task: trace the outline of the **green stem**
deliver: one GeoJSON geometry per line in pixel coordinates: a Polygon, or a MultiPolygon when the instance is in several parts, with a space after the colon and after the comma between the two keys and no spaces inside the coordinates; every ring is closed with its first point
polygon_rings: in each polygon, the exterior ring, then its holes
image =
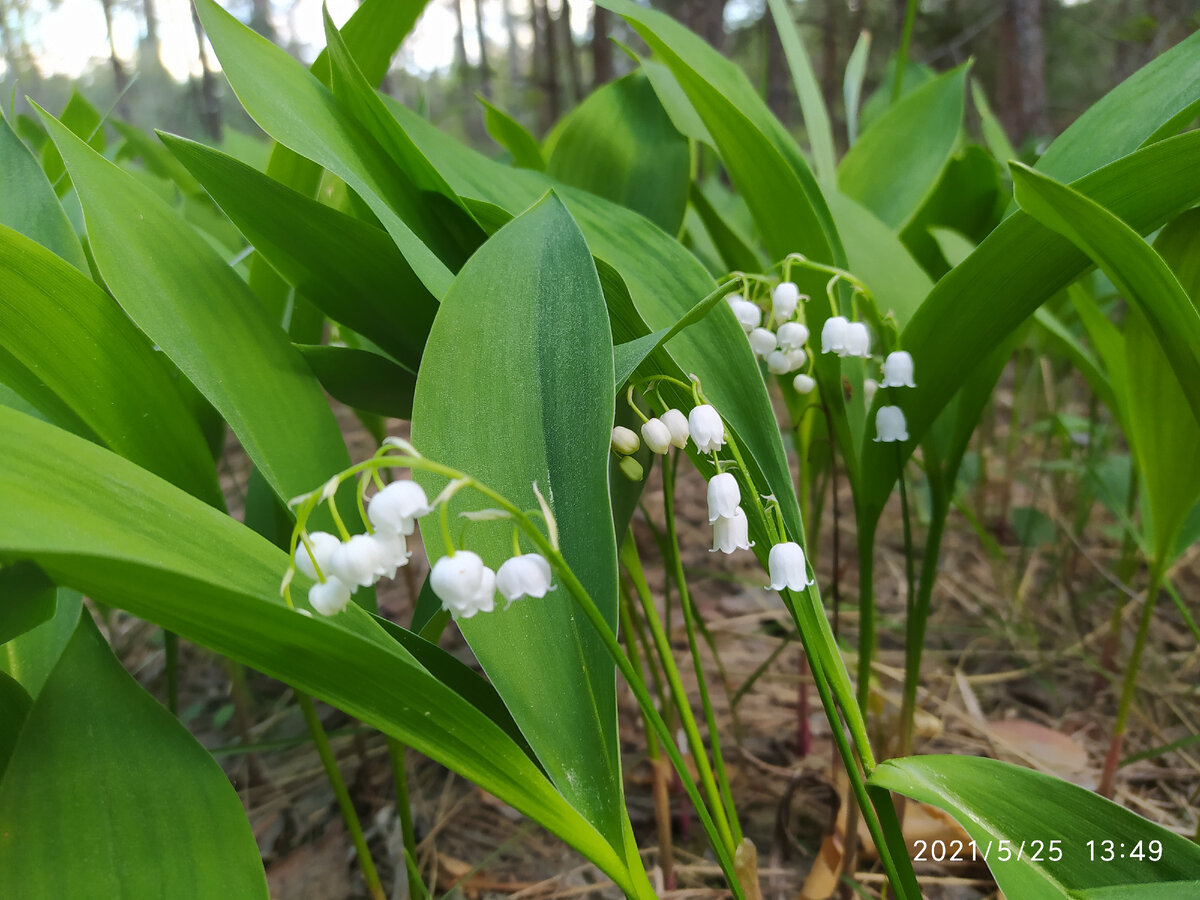
{"type": "Polygon", "coordinates": [[[407,859],[411,858],[413,866],[406,866],[410,898],[419,897],[425,888],[416,867],[417,851],[408,785],[406,765],[406,746],[399,740],[388,737],[387,744],[391,761],[397,805],[397,811],[400,821],[404,851],[407,859]]]}
{"type": "Polygon", "coordinates": [[[873,590],[873,560],[876,523],[859,510],[856,516],[858,523],[859,586],[859,645],[857,669],[857,699],[860,715],[865,719],[868,709],[871,673],[876,648],[875,601],[873,590]]]}
{"type": "Polygon", "coordinates": [[[907,0],[900,45],[896,57],[896,64],[891,95],[891,103],[896,103],[902,95],[902,87],[916,14],[919,4],[919,0],[907,0]]]}
{"type": "Polygon", "coordinates": [[[358,816],[337,764],[326,734],[317,714],[312,698],[302,693],[297,693],[297,700],[338,803],[343,818],[351,837],[362,873],[372,900],[386,900],[377,871],[372,860],[358,816]]]}

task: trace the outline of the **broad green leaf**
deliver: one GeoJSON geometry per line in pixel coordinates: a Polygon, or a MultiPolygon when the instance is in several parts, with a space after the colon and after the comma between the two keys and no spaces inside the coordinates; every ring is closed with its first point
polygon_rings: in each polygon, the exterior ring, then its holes
{"type": "MultiPolygon", "coordinates": [[[[862,452],[865,508],[881,511],[894,485],[899,464],[954,395],[965,376],[1024,321],[1041,303],[1075,279],[1090,265],[1088,258],[1068,241],[1019,210],[995,229],[970,256],[941,279],[901,333],[899,345],[914,355],[917,388],[905,391],[902,404],[911,440],[897,454],[895,446],[865,441],[862,452]]],[[[1200,198],[1200,134],[1186,134],[1153,144],[1080,180],[1074,188],[1114,212],[1138,231],[1151,231],[1200,198]],[[1129,191],[1129,184],[1138,184],[1138,191],[1129,191]]]]}
{"type": "MultiPolygon", "coordinates": [[[[1010,898],[1077,898],[1099,888],[1193,880],[1200,874],[1200,846],[1155,824],[1083,788],[1025,768],[983,758],[964,756],[924,756],[890,760],[879,765],[869,778],[870,783],[935,806],[953,815],[974,840],[976,859],[985,856],[999,888],[1010,898]],[[1162,857],[1156,862],[1117,856],[1123,843],[1128,853],[1139,841],[1144,849],[1149,841],[1161,842],[1162,857]],[[1099,863],[1103,840],[1114,841],[1114,860],[1099,863]],[[1090,857],[1088,842],[1095,841],[1096,861],[1090,857]],[[1051,850],[1048,842],[1057,840],[1060,859],[1051,850]],[[1001,842],[1007,842],[1008,853],[1001,852],[1001,842]]],[[[1152,896],[1183,896],[1167,893],[1152,896]]]]}
{"type": "Polygon", "coordinates": [[[486,130],[495,142],[510,153],[514,167],[543,171],[545,167],[541,146],[535,137],[513,117],[493,104],[485,97],[477,94],[477,98],[484,107],[485,111],[484,121],[486,130]]]}
{"type": "Polygon", "coordinates": [[[340,432],[315,379],[298,353],[269,319],[243,282],[187,224],[135,180],[85,146],[48,115],[43,119],[66,161],[82,205],[96,265],[124,311],[221,413],[278,496],[285,501],[310,489],[350,463],[340,432]]]}
{"type": "Polygon", "coordinates": [[[217,507],[224,507],[214,464],[203,435],[173,382],[167,366],[125,314],[100,287],[51,251],[0,225],[0,370],[0,376],[55,423],[98,441],[217,507]]]}
{"type": "Polygon", "coordinates": [[[359,332],[412,368],[416,368],[437,304],[385,231],[309,198],[218,151],[184,139],[162,134],[161,139],[220,205],[264,259],[301,294],[331,318],[359,332]]]}
{"type": "MultiPolygon", "coordinates": [[[[312,617],[287,608],[279,596],[279,582],[289,562],[286,554],[249,529],[110,452],[16,412],[0,409],[0,523],[0,562],[28,558],[38,563],[58,584],[72,586],[100,602],[116,606],[329,702],[465,776],[572,844],[624,887],[627,867],[598,833],[570,806],[517,745],[483,713],[432,676],[378,626],[369,614],[353,605],[334,618],[312,617]]],[[[307,580],[298,578],[292,592],[303,598],[307,580]]]]}
{"type": "Polygon", "coordinates": [[[425,241],[431,237],[439,240],[446,236],[441,224],[412,181],[391,162],[383,148],[334,97],[331,91],[285,52],[249,29],[211,0],[196,0],[196,7],[230,84],[251,117],[278,142],[338,175],[368,203],[422,282],[436,298],[443,295],[453,275],[425,241]]]}
{"type": "Polygon", "coordinates": [[[661,63],[635,55],[641,70],[648,78],[664,108],[678,132],[691,140],[716,149],[716,144],[703,122],[689,101],[678,80],[669,68],[661,63]]]}
{"type": "Polygon", "coordinates": [[[176,719],[152,699],[123,669],[86,613],[29,712],[0,787],[0,895],[36,898],[75,897],[136,898],[165,895],[174,898],[267,897],[267,885],[255,840],[239,798],[219,766],[176,719]]]}
{"type": "Polygon", "coordinates": [[[1049,146],[1036,165],[1038,171],[1059,181],[1070,182],[1150,143],[1175,134],[1195,118],[1200,108],[1200,36],[1199,32],[1192,34],[1133,74],[1090,107],[1049,146]]]}
{"type": "Polygon", "coordinates": [[[830,119],[820,86],[802,38],[784,0],[767,0],[781,42],[800,105],[817,176],[824,184],[833,184],[836,178],[835,150],[830,119]]]}
{"type": "Polygon", "coordinates": [[[689,199],[720,255],[726,271],[739,271],[752,272],[764,270],[767,265],[749,239],[739,232],[738,228],[723,216],[706,194],[703,187],[698,183],[693,181],[690,188],[689,199]]]}
{"type": "Polygon", "coordinates": [[[56,254],[84,273],[88,272],[87,262],[79,241],[43,170],[11,128],[4,117],[0,114],[0,224],[19,231],[56,254]]]}
{"type": "Polygon", "coordinates": [[[1200,322],[1200,314],[1169,267],[1135,230],[1103,206],[1080,193],[1028,168],[1015,164],[1013,170],[1016,198],[1022,209],[1047,226],[1070,240],[1091,258],[1146,318],[1181,386],[1187,403],[1191,406],[1196,422],[1200,422],[1200,322]]]}
{"type": "Polygon", "coordinates": [[[327,392],[340,401],[352,407],[383,416],[405,419],[410,418],[417,375],[386,357],[368,350],[346,347],[315,345],[297,345],[305,360],[327,392]]]}
{"type": "Polygon", "coordinates": [[[75,630],[82,606],[82,597],[78,592],[60,587],[57,592],[55,613],[52,618],[18,637],[0,646],[0,670],[20,685],[31,699],[37,698],[75,630]]]}
{"type": "Polygon", "coordinates": [[[129,124],[117,121],[112,124],[125,140],[115,159],[119,163],[127,159],[140,159],[147,171],[163,179],[174,183],[184,195],[195,197],[204,197],[204,189],[188,169],[159,142],[155,140],[153,135],[147,134],[129,124]]]}
{"type": "Polygon", "coordinates": [[[546,172],[561,182],[586,190],[646,216],[669,234],[678,233],[687,202],[690,173],[690,153],[687,139],[676,130],[646,76],[637,70],[596,90],[564,119],[546,165],[546,172]]]}
{"type": "Polygon", "coordinates": [[[985,92],[978,79],[971,79],[970,86],[973,103],[980,118],[980,126],[984,140],[995,159],[1001,162],[1016,159],[1018,155],[1011,143],[1003,127],[991,109],[985,92]]]}
{"type": "MultiPolygon", "coordinates": [[[[614,411],[612,341],[600,283],[585,240],[560,200],[551,194],[496,233],[462,269],[443,302],[431,332],[418,378],[411,439],[422,453],[474,476],[523,508],[538,508],[532,485],[537,482],[556,516],[563,554],[615,631],[617,620],[616,547],[608,495],[607,462],[614,411]],[[469,361],[462,357],[463,334],[486,334],[488,339],[474,343],[469,361]]],[[[600,640],[567,596],[553,594],[459,622],[460,628],[557,788],[617,848],[622,848],[626,826],[616,727],[614,664],[600,640]]],[[[511,522],[471,526],[466,545],[494,568],[513,554],[511,522]]],[[[479,496],[460,491],[449,508],[454,513],[486,507],[479,496]]],[[[450,550],[430,528],[423,536],[432,561],[450,550]]],[[[419,476],[431,497],[445,481],[419,476]]]]}
{"type": "Polygon", "coordinates": [[[0,604],[0,644],[6,643],[51,619],[56,609],[56,585],[34,564],[27,561],[21,561],[0,569],[0,596],[3,600],[0,604]]]}
{"type": "Polygon", "coordinates": [[[858,140],[859,108],[863,82],[865,77],[871,42],[871,33],[865,30],[860,33],[846,65],[843,81],[843,96],[847,130],[848,146],[853,146],[858,140]]]}
{"type": "Polygon", "coordinates": [[[912,219],[933,190],[956,145],[962,124],[968,66],[963,65],[940,76],[903,97],[863,134],[844,157],[838,169],[837,183],[841,191],[871,210],[890,227],[900,230],[912,219]]]}
{"type": "MultiPolygon", "coordinates": [[[[71,95],[59,118],[63,125],[98,153],[104,153],[106,144],[101,115],[78,91],[73,90],[71,95]]],[[[71,182],[58,149],[52,141],[42,145],[42,165],[51,184],[60,198],[71,188],[71,182]]]]}
{"type": "Polygon", "coordinates": [[[0,779],[1,779],[18,741],[21,728],[32,706],[33,701],[21,684],[0,670],[0,779]]]}

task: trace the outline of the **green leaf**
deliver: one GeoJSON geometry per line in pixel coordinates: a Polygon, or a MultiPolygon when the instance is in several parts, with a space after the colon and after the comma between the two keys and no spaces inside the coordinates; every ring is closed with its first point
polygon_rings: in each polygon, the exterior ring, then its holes
{"type": "Polygon", "coordinates": [[[923,756],[885,761],[872,772],[870,783],[935,806],[952,814],[974,840],[977,859],[987,852],[990,869],[1000,889],[1011,898],[1078,898],[1095,889],[1194,879],[1200,871],[1199,846],[1083,788],[1031,770],[985,758],[962,756],[923,756]],[[1154,862],[1116,856],[1121,844],[1130,850],[1140,841],[1144,849],[1149,841],[1161,841],[1162,859],[1154,862]],[[1100,863],[1104,840],[1114,841],[1114,860],[1100,863]],[[1000,841],[1007,841],[1011,860],[1001,861],[1000,841]],[[1062,859],[1054,860],[1048,842],[1057,840],[1062,859]],[[1094,841],[1095,861],[1090,856],[1088,841],[1094,841]],[[1041,840],[1040,849],[1031,844],[1041,840]]]}
{"type": "Polygon", "coordinates": [[[88,615],[84,616],[28,715],[0,787],[0,892],[3,896],[140,898],[154,896],[178,898],[267,897],[267,885],[257,847],[240,800],[219,766],[174,717],[143,691],[121,667],[88,615]]]}
{"type": "Polygon", "coordinates": [[[704,188],[698,183],[693,181],[689,193],[689,199],[719,253],[726,271],[739,271],[752,272],[764,270],[768,264],[754,247],[752,241],[738,231],[736,226],[723,216],[706,194],[704,188]]]}
{"type": "MultiPolygon", "coordinates": [[[[627,887],[626,864],[557,791],[519,747],[483,713],[433,677],[365,612],[353,605],[334,618],[310,617],[288,608],[279,597],[279,582],[289,563],[286,554],[249,529],[111,453],[15,411],[0,410],[0,529],[0,562],[27,557],[38,563],[58,584],[72,586],[98,601],[123,609],[328,702],[465,776],[569,842],[621,885],[627,887]]],[[[292,592],[302,597],[308,579],[298,578],[292,592]]]]}
{"type": "Polygon", "coordinates": [[[60,588],[57,592],[55,613],[52,618],[14,639],[0,645],[0,670],[20,685],[30,698],[37,698],[75,631],[82,606],[82,596],[76,591],[60,588]]]}
{"type": "Polygon", "coordinates": [[[0,376],[55,423],[103,444],[218,507],[224,506],[213,461],[198,425],[183,401],[167,367],[126,315],[100,287],[53,252],[0,225],[0,376]]]}
{"type": "Polygon", "coordinates": [[[846,65],[843,81],[843,95],[848,141],[848,145],[852,147],[858,139],[859,108],[863,82],[865,78],[871,40],[871,33],[865,30],[860,33],[846,65]]]}
{"type": "Polygon", "coordinates": [[[646,216],[671,235],[679,231],[687,201],[690,172],[689,141],[675,129],[646,76],[637,70],[596,90],[563,120],[545,170],[559,181],[588,191],[646,216]]]}
{"type": "Polygon", "coordinates": [[[416,374],[380,354],[363,349],[318,345],[297,345],[307,363],[323,386],[333,397],[352,407],[383,416],[405,419],[410,418],[416,381],[416,374]]]}
{"type": "Polygon", "coordinates": [[[836,177],[835,151],[829,115],[820,86],[802,38],[784,0],[767,0],[781,42],[802,112],[805,128],[811,148],[816,174],[823,183],[833,184],[836,177]]]}
{"type": "Polygon", "coordinates": [[[844,157],[839,167],[837,182],[842,192],[869,208],[890,227],[900,230],[912,219],[933,190],[955,147],[962,124],[965,99],[965,83],[969,67],[963,64],[907,94],[866,131],[844,157]]]}
{"type": "Polygon", "coordinates": [[[422,282],[436,298],[443,294],[454,276],[424,241],[425,236],[441,236],[444,232],[413,182],[391,162],[384,150],[331,93],[329,89],[282,50],[244,26],[212,0],[197,0],[196,8],[233,89],[251,117],[277,141],[338,175],[368,203],[422,282]]]}
{"type": "Polygon", "coordinates": [[[476,98],[485,108],[484,121],[486,130],[495,142],[509,152],[515,167],[542,171],[546,168],[541,146],[535,137],[513,117],[493,104],[484,96],[477,94],[476,98]]]}
{"type": "Polygon", "coordinates": [[[27,561],[21,561],[0,569],[0,597],[4,598],[0,606],[0,644],[4,644],[51,619],[56,609],[57,594],[56,585],[34,564],[27,561]]]}
{"type": "Polygon", "coordinates": [[[1200,423],[1200,358],[1195,350],[1200,344],[1200,315],[1166,263],[1146,243],[1136,231],[1107,209],[1075,190],[1019,164],[1012,168],[1017,201],[1024,210],[1048,227],[1068,238],[1091,258],[1146,318],[1173,369],[1196,421],[1200,423]]]}
{"type": "Polygon", "coordinates": [[[159,134],[165,144],[207,190],[263,258],[302,295],[330,317],[365,336],[415,370],[438,305],[385,231],[309,198],[218,151],[175,136],[159,134]]]}
{"type": "Polygon", "coordinates": [[[55,253],[82,272],[88,273],[87,262],[79,241],[43,170],[14,132],[4,117],[0,114],[0,224],[13,228],[55,253]]]}
{"type": "MultiPolygon", "coordinates": [[[[101,115],[78,91],[73,90],[71,95],[59,118],[63,125],[99,154],[104,152],[106,144],[101,115]]],[[[52,141],[43,145],[42,152],[42,164],[48,179],[59,197],[64,196],[71,186],[60,152],[52,141]]]]}
{"type": "MultiPolygon", "coordinates": [[[[411,440],[425,455],[470,474],[524,508],[538,508],[532,485],[538,483],[557,520],[563,554],[615,631],[617,619],[616,547],[608,495],[607,462],[614,409],[612,342],[599,279],[583,236],[560,201],[551,194],[495,234],[462,269],[443,302],[431,332],[418,379],[411,440]],[[474,344],[469,364],[463,365],[462,338],[471,332],[488,335],[474,344]]],[[[557,788],[617,848],[622,848],[626,825],[616,727],[614,664],[597,635],[567,597],[551,594],[546,600],[521,602],[489,615],[459,621],[459,626],[557,788]]],[[[472,526],[466,544],[494,569],[513,553],[511,523],[472,526]]],[[[480,508],[480,498],[461,491],[449,507],[453,513],[480,508]]],[[[423,536],[431,561],[448,552],[440,537],[429,529],[423,536]]],[[[442,482],[422,477],[428,492],[440,489],[442,482]]]]}
{"type": "Polygon", "coordinates": [[[338,428],[319,386],[300,356],[262,310],[238,275],[175,213],[131,177],[86,147],[50,116],[43,119],[66,161],[82,205],[96,266],[126,313],[223,415],[253,461],[283,501],[307,491],[350,463],[338,428]]]}

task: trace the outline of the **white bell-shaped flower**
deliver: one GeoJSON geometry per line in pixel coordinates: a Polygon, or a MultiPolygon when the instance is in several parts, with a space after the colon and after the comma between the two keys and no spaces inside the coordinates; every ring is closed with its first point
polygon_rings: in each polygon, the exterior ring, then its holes
{"type": "Polygon", "coordinates": [[[330,574],[329,565],[332,554],[341,544],[340,539],[335,535],[325,532],[312,532],[307,537],[314,553],[311,557],[303,542],[298,542],[294,557],[296,569],[310,578],[317,579],[318,575],[313,565],[314,556],[322,574],[327,576],[330,574]]]}
{"type": "Polygon", "coordinates": [[[870,358],[870,335],[865,323],[859,322],[849,322],[846,327],[844,345],[844,350],[839,353],[840,356],[870,358]]]}
{"type": "Polygon", "coordinates": [[[333,575],[354,589],[359,586],[367,587],[372,585],[388,571],[388,562],[380,545],[370,535],[356,534],[336,548],[331,555],[329,567],[333,575]]]}
{"type": "Polygon", "coordinates": [[[530,553],[508,559],[500,567],[496,574],[496,587],[505,599],[511,602],[526,596],[542,599],[551,588],[551,570],[548,561],[540,554],[530,553]]]}
{"type": "Polygon", "coordinates": [[[667,427],[671,436],[671,443],[678,448],[685,449],[690,435],[688,419],[680,410],[672,408],[663,413],[660,419],[667,427]]]}
{"type": "Polygon", "coordinates": [[[804,373],[799,373],[794,378],[792,384],[797,393],[802,394],[809,394],[815,389],[816,385],[815,379],[809,375],[804,373]]]}
{"type": "Polygon", "coordinates": [[[336,577],[329,577],[323,582],[317,582],[310,589],[308,595],[309,604],[321,615],[332,616],[343,610],[349,604],[351,597],[351,588],[336,577]]]}
{"type": "Polygon", "coordinates": [[[714,533],[713,546],[710,552],[720,551],[727,554],[731,554],[737,549],[749,549],[754,546],[748,537],[748,521],[743,510],[738,506],[732,516],[719,518],[713,523],[714,533]]]}
{"type": "Polygon", "coordinates": [[[802,350],[810,336],[809,330],[804,324],[796,322],[786,322],[778,328],[776,335],[780,349],[788,351],[802,350]]]}
{"type": "Polygon", "coordinates": [[[659,418],[651,418],[641,426],[642,439],[653,453],[660,455],[664,455],[672,444],[672,436],[670,430],[666,424],[659,418]]]}
{"type": "Polygon", "coordinates": [[[755,354],[760,357],[765,357],[773,351],[777,345],[776,335],[768,329],[759,327],[752,330],[749,335],[749,342],[752,349],[755,354]]]}
{"type": "Polygon", "coordinates": [[[689,431],[692,439],[695,443],[699,452],[707,453],[721,449],[725,440],[724,424],[720,416],[712,406],[707,404],[703,404],[693,408],[688,416],[689,431]]]}
{"type": "Polygon", "coordinates": [[[394,578],[397,569],[407,564],[412,554],[407,550],[405,534],[399,532],[393,533],[380,530],[375,533],[372,538],[380,550],[384,565],[383,577],[394,578]]]}
{"type": "Polygon", "coordinates": [[[431,509],[424,490],[419,484],[410,480],[399,480],[387,485],[370,499],[368,507],[368,517],[372,525],[377,531],[394,534],[412,535],[416,519],[429,513],[431,509]]]}
{"type": "Polygon", "coordinates": [[[883,362],[883,380],[879,386],[886,387],[916,387],[914,380],[914,365],[912,357],[907,351],[899,350],[889,354],[883,362]]]}
{"type": "Polygon", "coordinates": [[[843,356],[846,350],[847,330],[850,323],[845,317],[839,316],[827,318],[822,329],[822,353],[836,353],[843,356]]]}
{"type": "Polygon", "coordinates": [[[869,407],[873,404],[874,398],[880,385],[873,378],[865,378],[863,384],[863,396],[865,405],[869,407]]]}
{"type": "Polygon", "coordinates": [[[874,441],[879,442],[903,442],[909,439],[905,418],[902,409],[897,406],[882,406],[877,412],[876,419],[877,435],[874,441]]]}
{"type": "Polygon", "coordinates": [[[762,320],[762,310],[757,304],[746,300],[738,300],[730,304],[737,319],[744,331],[748,333],[761,324],[762,320]]]}
{"type": "Polygon", "coordinates": [[[745,298],[739,293],[734,293],[726,294],[725,301],[732,307],[735,303],[744,301],[745,298]]]}
{"type": "Polygon", "coordinates": [[[803,367],[807,362],[807,356],[802,350],[798,351],[794,350],[790,351],[777,350],[768,355],[767,362],[768,371],[772,374],[784,375],[803,367]]]}
{"type": "Polygon", "coordinates": [[[618,454],[627,455],[635,453],[640,448],[640,440],[637,433],[626,427],[618,425],[613,428],[611,436],[611,446],[618,454]]]}
{"type": "Polygon", "coordinates": [[[720,519],[733,516],[740,503],[740,490],[735,476],[727,471],[714,476],[709,480],[707,493],[710,524],[720,519]]]}
{"type": "Polygon", "coordinates": [[[794,315],[800,299],[800,292],[798,286],[791,282],[782,282],[772,291],[772,313],[777,323],[787,322],[794,315]]]}
{"type": "Polygon", "coordinates": [[[768,566],[771,583],[767,589],[778,591],[785,588],[795,591],[800,591],[814,582],[808,577],[805,554],[802,547],[793,541],[773,545],[769,553],[768,566]]]}
{"type": "Polygon", "coordinates": [[[461,550],[436,560],[430,572],[430,587],[443,604],[443,608],[448,610],[457,618],[470,618],[478,612],[490,612],[494,607],[494,597],[496,581],[495,573],[483,564],[482,559],[472,551],[461,550]]]}

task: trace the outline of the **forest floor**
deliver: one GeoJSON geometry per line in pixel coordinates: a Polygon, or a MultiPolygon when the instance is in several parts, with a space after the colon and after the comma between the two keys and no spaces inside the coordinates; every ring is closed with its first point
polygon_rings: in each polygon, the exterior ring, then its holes
{"type": "MultiPolygon", "coordinates": [[[[987,500],[978,531],[961,511],[952,512],[945,538],[924,653],[916,752],[986,755],[1028,765],[1089,787],[1097,785],[1115,712],[1119,681],[1101,663],[1114,605],[1123,588],[1113,574],[1120,547],[1100,512],[1074,542],[1041,473],[1018,451],[1022,474],[992,460],[990,481],[974,494],[987,500]],[[1057,537],[1038,547],[1019,547],[1001,511],[1010,504],[1037,505],[1056,525],[1057,537]]],[[[823,843],[828,862],[839,800],[833,744],[789,617],[751,553],[711,554],[704,481],[683,465],[678,490],[682,551],[693,594],[715,643],[726,680],[723,688],[710,654],[704,658],[743,832],[757,845],[762,891],[769,900],[832,896],[819,874],[805,884],[823,843]],[[747,681],[773,653],[776,659],[746,689],[747,681]]],[[[254,672],[244,672],[244,688],[232,690],[242,671],[200,647],[181,647],[181,718],[225,768],[246,805],[275,900],[340,900],[367,896],[345,828],[290,689],[254,672]]],[[[468,898],[619,896],[592,865],[506,805],[424,757],[409,752],[407,769],[422,870],[439,895],[453,890],[468,898]]],[[[1130,755],[1200,733],[1200,650],[1171,603],[1160,603],[1141,670],[1138,699],[1124,751],[1130,755]]],[[[404,897],[406,887],[390,760],[382,737],[334,709],[319,707],[390,897],[404,897]]],[[[873,739],[879,749],[895,743],[904,664],[905,556],[899,505],[883,516],[875,552],[880,646],[873,687],[873,739]]],[[[1117,802],[1182,834],[1194,835],[1200,815],[1200,744],[1123,766],[1117,782],[1117,802]]],[[[834,594],[833,531],[839,536],[837,629],[852,672],[857,637],[855,539],[848,486],[840,484],[837,524],[826,502],[816,569],[827,608],[834,594]]],[[[619,701],[628,807],[651,874],[662,884],[648,759],[636,705],[623,687],[619,701]]],[[[681,792],[672,794],[675,890],[659,892],[675,898],[723,897],[719,872],[681,792]]],[[[110,638],[127,667],[161,700],[166,691],[161,635],[155,627],[116,613],[107,619],[110,638]]],[[[917,865],[927,896],[936,900],[979,900],[998,896],[983,864],[917,865]]],[[[428,566],[416,541],[408,576],[378,594],[383,615],[406,624],[428,566]]],[[[662,564],[642,511],[633,525],[655,594],[661,598],[662,564]]],[[[1173,573],[1182,597],[1200,597],[1200,552],[1193,546],[1173,573]]],[[[344,409],[342,417],[354,460],[373,452],[371,440],[344,409]]],[[[878,896],[883,879],[872,859],[859,857],[857,881],[867,896],[878,896]]],[[[953,838],[954,824],[936,815],[906,824],[906,831],[953,838]]],[[[653,473],[646,488],[644,513],[662,525],[662,487],[653,473]]],[[[245,486],[245,465],[236,465],[223,478],[236,515],[245,486]]],[[[676,612],[672,638],[681,671],[691,673],[681,618],[676,612]]],[[[449,627],[441,645],[465,661],[474,661],[457,631],[449,627]]],[[[1124,609],[1123,652],[1127,652],[1141,603],[1130,601],[1124,609]]],[[[918,563],[925,528],[914,523],[918,563]]]]}

